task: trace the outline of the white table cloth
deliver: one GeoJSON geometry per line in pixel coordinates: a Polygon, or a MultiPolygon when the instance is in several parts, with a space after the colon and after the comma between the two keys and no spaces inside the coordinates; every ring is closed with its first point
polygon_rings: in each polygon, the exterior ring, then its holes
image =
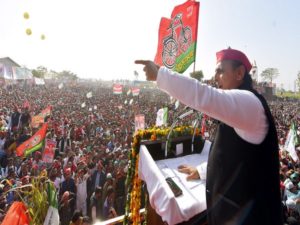
{"type": "Polygon", "coordinates": [[[154,161],[147,149],[146,145],[141,145],[140,150],[139,173],[139,177],[146,182],[149,195],[149,201],[151,206],[162,219],[170,225],[177,224],[188,220],[194,216],[202,212],[206,209],[206,199],[205,195],[206,189],[205,184],[205,180],[190,181],[186,181],[186,174],[178,173],[177,167],[182,164],[186,164],[194,166],[198,166],[202,163],[207,162],[209,150],[211,143],[206,140],[201,154],[194,154],[176,158],[154,161]],[[181,189],[184,194],[176,198],[165,180],[166,177],[171,177],[181,189]]]}

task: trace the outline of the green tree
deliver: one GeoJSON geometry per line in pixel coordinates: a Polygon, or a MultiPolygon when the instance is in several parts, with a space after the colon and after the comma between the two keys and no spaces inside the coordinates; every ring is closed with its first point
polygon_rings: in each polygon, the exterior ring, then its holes
{"type": "Polygon", "coordinates": [[[297,75],[296,81],[297,89],[298,87],[298,92],[300,92],[300,70],[297,75]]]}
{"type": "Polygon", "coordinates": [[[200,81],[202,81],[202,80],[204,77],[203,71],[201,70],[199,71],[192,72],[190,73],[190,77],[191,77],[200,81]]]}
{"type": "Polygon", "coordinates": [[[263,72],[262,70],[261,76],[264,81],[268,81],[272,83],[274,79],[276,79],[279,75],[278,69],[276,68],[269,68],[265,69],[263,72]]]}
{"type": "Polygon", "coordinates": [[[50,77],[48,78],[54,79],[58,78],[59,74],[59,73],[53,70],[50,70],[47,75],[50,77]]]}
{"type": "Polygon", "coordinates": [[[44,78],[47,73],[48,72],[46,67],[42,66],[37,67],[36,69],[34,69],[31,71],[34,77],[40,78],[44,78]]]}
{"type": "Polygon", "coordinates": [[[74,80],[78,79],[77,75],[73,73],[70,71],[63,71],[59,73],[58,74],[58,78],[61,79],[74,80]]]}

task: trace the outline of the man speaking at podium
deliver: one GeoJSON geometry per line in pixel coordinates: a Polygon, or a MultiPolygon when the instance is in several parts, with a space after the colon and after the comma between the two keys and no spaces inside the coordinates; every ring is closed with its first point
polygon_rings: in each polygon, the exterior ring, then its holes
{"type": "MultiPolygon", "coordinates": [[[[206,188],[207,216],[209,225],[275,225],[283,224],[279,180],[279,163],[277,134],[273,119],[265,99],[252,88],[252,80],[249,72],[252,67],[246,55],[240,51],[229,48],[216,53],[217,59],[217,64],[215,72],[215,78],[218,88],[208,86],[194,79],[185,77],[164,67],[160,67],[150,60],[138,60],[134,63],[144,65],[144,70],[148,81],[157,81],[158,87],[180,101],[184,104],[220,121],[215,138],[209,156],[207,165],[206,188]]],[[[196,169],[187,166],[187,171],[191,178],[196,177],[200,178],[196,169]]]]}

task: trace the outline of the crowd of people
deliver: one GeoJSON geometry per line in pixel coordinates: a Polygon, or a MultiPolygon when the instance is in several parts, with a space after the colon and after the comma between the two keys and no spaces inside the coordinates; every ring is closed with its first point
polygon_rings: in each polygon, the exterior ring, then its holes
{"type": "MultiPolygon", "coordinates": [[[[184,106],[177,108],[168,95],[153,87],[140,86],[141,90],[139,96],[133,96],[127,91],[132,84],[125,85],[123,94],[117,95],[113,94],[112,83],[94,82],[78,82],[64,85],[61,89],[56,81],[42,86],[35,86],[13,85],[1,87],[0,110],[0,174],[1,178],[0,193],[0,210],[2,219],[12,203],[19,197],[9,189],[29,183],[31,179],[43,171],[47,171],[47,175],[54,184],[58,191],[59,211],[61,224],[65,225],[76,222],[78,218],[82,218],[89,223],[106,220],[124,214],[126,194],[126,176],[128,168],[128,153],[131,147],[132,136],[135,130],[134,117],[138,114],[145,114],[145,127],[154,126],[158,109],[167,106],[169,110],[168,124],[169,126],[184,106]],[[26,158],[16,157],[15,150],[22,143],[30,138],[39,129],[31,127],[31,119],[49,105],[52,107],[51,114],[46,120],[48,124],[48,131],[45,137],[56,142],[55,155],[52,163],[45,163],[42,159],[43,153],[42,148],[26,158]],[[92,96],[87,98],[86,94],[92,91],[92,96]]],[[[269,102],[277,127],[280,143],[280,147],[282,200],[285,207],[286,219],[300,221],[300,160],[294,161],[283,147],[292,121],[296,123],[299,136],[300,128],[300,103],[281,100],[269,102]]],[[[206,138],[213,140],[216,121],[207,118],[206,122],[207,134],[206,138]]],[[[191,124],[192,116],[185,120],[191,124]]],[[[299,146],[296,151],[300,158],[300,151],[299,146]]]]}

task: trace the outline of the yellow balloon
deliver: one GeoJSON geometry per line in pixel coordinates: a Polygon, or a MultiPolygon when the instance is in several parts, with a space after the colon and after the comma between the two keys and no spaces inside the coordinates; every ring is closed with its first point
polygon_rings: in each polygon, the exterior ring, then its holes
{"type": "Polygon", "coordinates": [[[45,40],[45,35],[43,33],[41,36],[41,40],[45,40]]]}
{"type": "Polygon", "coordinates": [[[29,17],[30,17],[28,12],[25,12],[23,15],[25,19],[29,19],[29,17]]]}
{"type": "Polygon", "coordinates": [[[29,27],[27,30],[26,28],[26,33],[27,35],[31,35],[32,33],[31,29],[29,27]]]}

